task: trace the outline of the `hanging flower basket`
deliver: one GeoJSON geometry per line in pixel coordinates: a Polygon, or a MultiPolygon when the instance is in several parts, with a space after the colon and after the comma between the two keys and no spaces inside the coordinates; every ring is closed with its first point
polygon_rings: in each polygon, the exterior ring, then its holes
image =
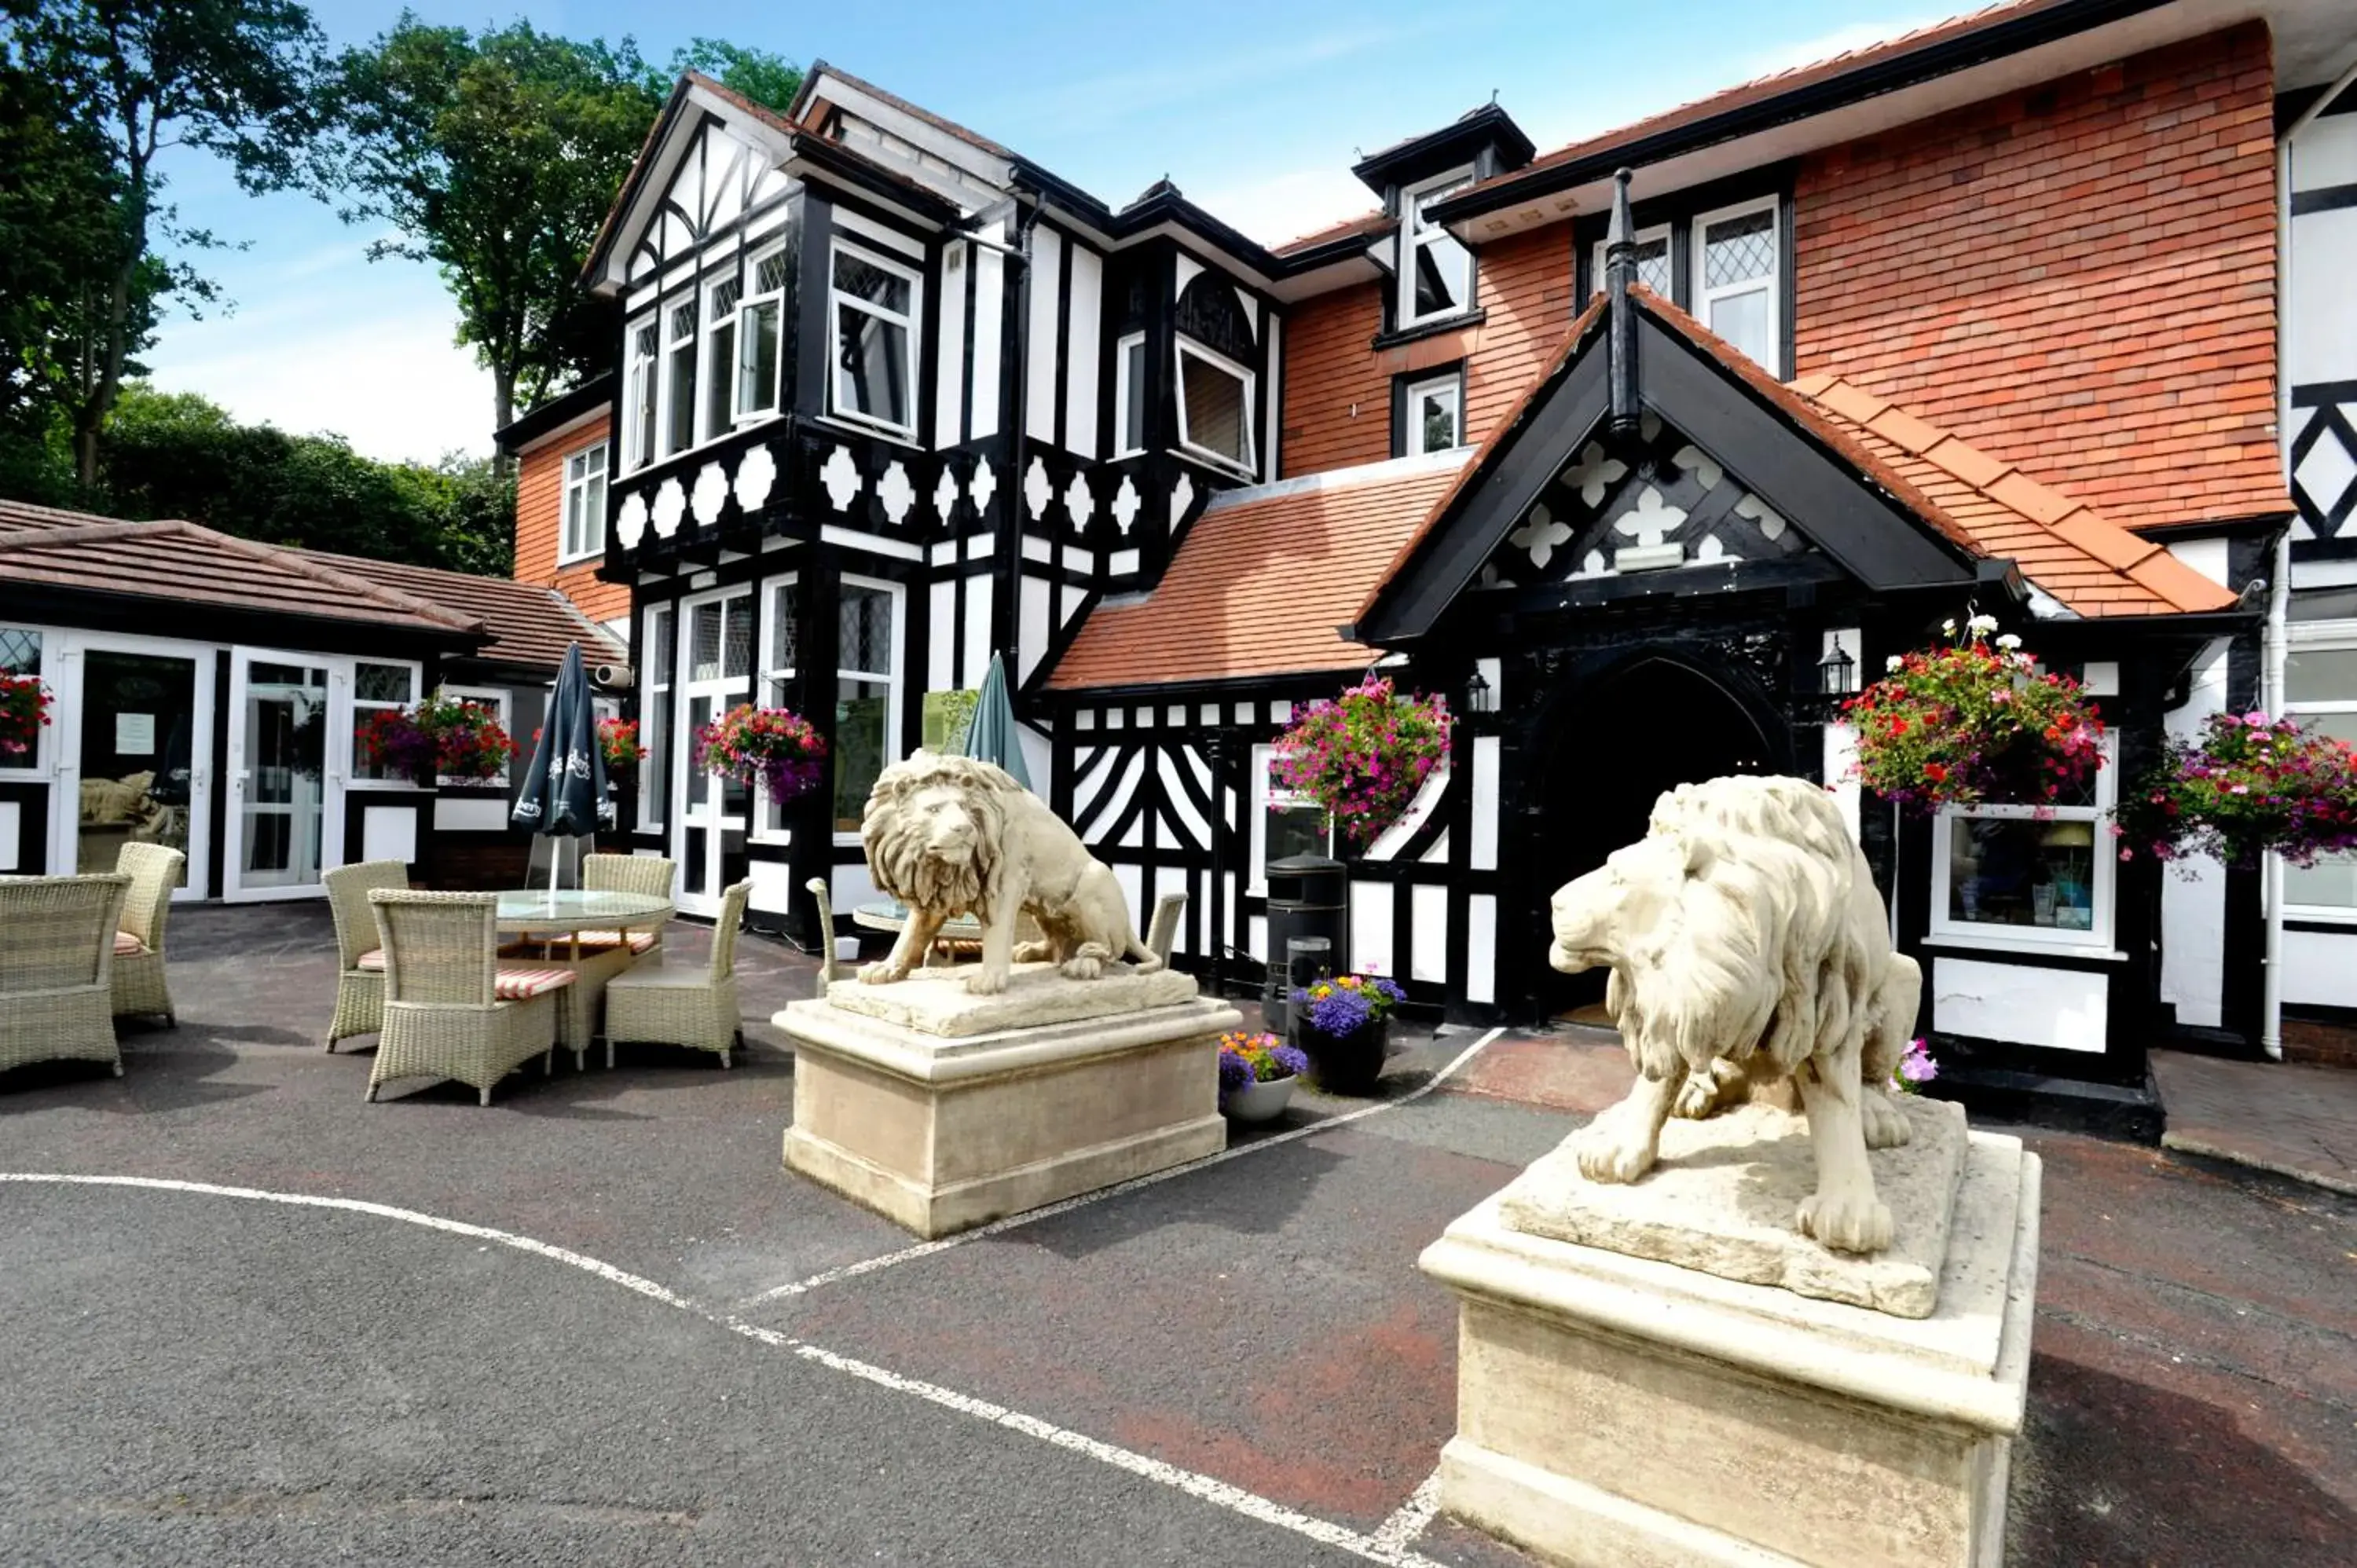
{"type": "Polygon", "coordinates": [[[388,772],[430,789],[438,779],[472,782],[497,779],[513,756],[514,745],[492,709],[478,703],[436,694],[411,707],[379,711],[359,730],[363,756],[388,772]]]}
{"type": "Polygon", "coordinates": [[[0,765],[21,766],[29,761],[37,746],[40,730],[51,723],[49,709],[53,699],[50,691],[37,676],[0,672],[0,765]]]}
{"type": "Polygon", "coordinates": [[[785,708],[759,708],[744,703],[695,732],[698,766],[707,773],[727,778],[748,786],[764,785],[773,804],[790,801],[817,787],[823,778],[826,742],[806,720],[785,708]]]}
{"type": "Polygon", "coordinates": [[[2039,672],[2015,636],[1986,640],[1997,623],[1990,617],[1974,616],[1960,633],[1953,620],[1943,624],[1951,646],[1894,657],[1888,675],[1843,704],[1857,736],[1857,775],[1867,788],[1913,811],[1928,814],[1944,806],[1999,802],[2042,805],[2074,798],[2087,788],[2102,762],[2103,721],[2075,678],[2039,672]]]}
{"type": "Polygon", "coordinates": [[[1273,770],[1280,784],[1323,807],[1352,848],[1364,849],[1398,820],[1435,769],[1448,758],[1452,719],[1442,696],[1398,697],[1389,678],[1372,678],[1344,692],[1339,699],[1309,703],[1275,743],[1280,750],[1273,770]]]}
{"type": "Polygon", "coordinates": [[[601,717],[597,724],[597,739],[604,755],[605,767],[611,777],[634,774],[639,765],[649,754],[647,748],[640,743],[640,730],[637,722],[601,717]]]}
{"type": "Polygon", "coordinates": [[[2357,758],[2347,743],[2304,729],[2297,721],[2255,713],[2211,714],[2198,741],[2168,740],[2162,759],[2120,801],[2114,822],[2123,861],[2141,852],[2167,861],[2205,854],[2239,867],[2254,865],[2267,852],[2281,854],[2293,865],[2306,866],[2323,854],[2357,849],[2357,758]]]}

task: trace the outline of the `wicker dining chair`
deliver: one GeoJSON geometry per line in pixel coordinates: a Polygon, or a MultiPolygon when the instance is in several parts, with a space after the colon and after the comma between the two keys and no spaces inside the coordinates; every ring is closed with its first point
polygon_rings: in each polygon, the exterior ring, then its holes
{"type": "Polygon", "coordinates": [[[119,1077],[124,1069],[113,1026],[114,942],[131,878],[120,873],[0,880],[0,1070],[48,1059],[83,1059],[107,1063],[119,1077]]]}
{"type": "Polygon", "coordinates": [[[478,1089],[482,1105],[489,1105],[492,1085],[535,1056],[543,1058],[544,1073],[552,1068],[559,1021],[560,993],[574,983],[572,972],[561,969],[504,968],[499,963],[495,893],[428,892],[378,888],[368,894],[386,961],[383,1022],[366,1098],[374,1101],[380,1085],[402,1077],[427,1076],[455,1079],[478,1089]]]}
{"type": "Polygon", "coordinates": [[[168,990],[165,948],[166,928],[174,890],[187,859],[182,852],[159,843],[129,841],[119,849],[116,869],[130,879],[120,924],[114,936],[112,977],[113,1014],[117,1016],[161,1016],[168,1026],[177,1026],[177,1014],[168,990]]]}
{"type": "Polygon", "coordinates": [[[323,875],[337,937],[339,973],[335,1008],[325,1046],[333,1053],[339,1038],[380,1032],[382,1026],[385,988],[385,960],[369,896],[377,889],[405,890],[410,886],[404,862],[381,860],[356,863],[327,871],[323,875]]]}
{"type": "MultiPolygon", "coordinates": [[[[662,857],[593,852],[581,860],[581,886],[585,891],[613,891],[639,894],[670,900],[673,896],[676,867],[674,861],[662,857]]],[[[662,932],[660,928],[620,930],[592,930],[580,933],[581,948],[622,946],[626,941],[632,952],[642,955],[660,950],[662,932]]]]}
{"type": "Polygon", "coordinates": [[[605,995],[608,1066],[613,1066],[615,1041],[629,1040],[677,1045],[718,1053],[723,1069],[731,1066],[730,1052],[743,1040],[734,962],[738,934],[752,886],[747,879],[726,890],[714,929],[710,961],[703,966],[641,962],[607,983],[605,995]]]}

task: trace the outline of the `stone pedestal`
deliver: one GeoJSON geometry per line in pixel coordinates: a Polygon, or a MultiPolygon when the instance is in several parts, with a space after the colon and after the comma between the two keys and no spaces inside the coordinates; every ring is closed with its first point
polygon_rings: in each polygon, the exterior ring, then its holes
{"type": "Polygon", "coordinates": [[[1676,1163],[1630,1187],[1588,1184],[1552,1155],[1452,1225],[1421,1264],[1460,1295],[1459,1431],[1442,1453],[1442,1509],[1559,1563],[1619,1567],[1999,1568],[2010,1442],[2023,1418],[2037,1262],[2040,1162],[2011,1137],[1964,1133],[1951,1108],[1910,1101],[1916,1144],[1872,1155],[1878,1186],[1893,1206],[1902,1244],[1878,1260],[1844,1259],[1791,1233],[1790,1162],[1806,1153],[1804,1123],[1791,1123],[1792,1146],[1761,1151],[1765,1126],[1748,1115],[1686,1125],[1676,1163]],[[1932,1193],[1952,1194],[1942,1246],[1906,1240],[1932,1193]],[[1562,1239],[1575,1233],[1610,1240],[1651,1255],[1562,1239]],[[1640,1196],[1667,1176],[1677,1203],[1640,1196]],[[1928,1267],[1938,1286],[1927,1301],[1916,1274],[1928,1267]]]}
{"type": "Polygon", "coordinates": [[[965,990],[966,970],[931,972],[888,986],[836,981],[826,998],[795,1002],[774,1016],[796,1047],[795,1121],[784,1136],[785,1165],[927,1238],[942,1236],[1200,1157],[1225,1147],[1225,1122],[1217,1111],[1217,1038],[1242,1023],[1235,1009],[1199,995],[1192,977],[1172,972],[1067,981],[1050,964],[1017,965],[1004,993],[977,997],[965,990]]]}

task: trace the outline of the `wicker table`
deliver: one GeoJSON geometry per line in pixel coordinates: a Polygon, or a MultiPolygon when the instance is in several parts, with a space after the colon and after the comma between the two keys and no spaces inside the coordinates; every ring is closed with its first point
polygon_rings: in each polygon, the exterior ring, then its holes
{"type": "MultiPolygon", "coordinates": [[[[851,917],[855,925],[868,929],[897,934],[905,929],[908,917],[907,908],[896,902],[885,901],[863,904],[854,908],[851,917]]],[[[944,922],[936,940],[938,943],[980,943],[984,935],[980,923],[968,915],[959,915],[944,922]]]]}
{"type": "Polygon", "coordinates": [[[630,967],[637,956],[628,940],[630,927],[661,926],[675,911],[671,900],[658,896],[610,889],[510,889],[499,893],[495,920],[500,933],[530,937],[545,944],[549,964],[573,970],[576,983],[565,990],[558,1040],[585,1063],[587,1048],[598,1032],[606,983],[630,967]],[[581,935],[592,931],[612,932],[623,940],[615,945],[582,951],[581,935]]]}

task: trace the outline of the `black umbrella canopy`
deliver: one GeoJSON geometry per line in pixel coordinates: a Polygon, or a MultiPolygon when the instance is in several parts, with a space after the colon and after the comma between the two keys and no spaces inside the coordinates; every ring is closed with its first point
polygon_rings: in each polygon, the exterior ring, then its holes
{"type": "Polygon", "coordinates": [[[522,787],[511,814],[511,824],[544,835],[586,836],[613,819],[595,709],[580,647],[576,641],[567,648],[522,787]]]}

